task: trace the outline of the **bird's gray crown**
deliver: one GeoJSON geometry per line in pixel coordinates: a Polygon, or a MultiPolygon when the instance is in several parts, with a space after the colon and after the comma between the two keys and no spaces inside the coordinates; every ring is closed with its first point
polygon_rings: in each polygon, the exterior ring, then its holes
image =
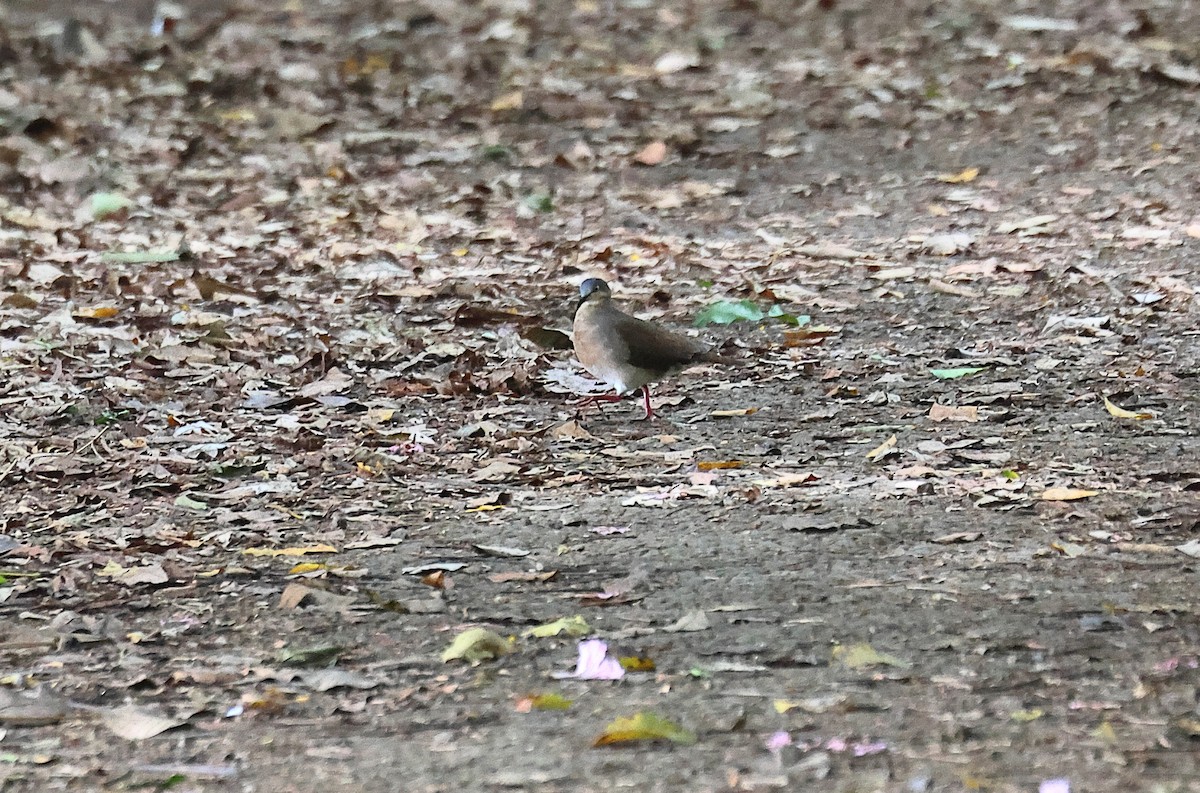
{"type": "Polygon", "coordinates": [[[607,294],[610,293],[609,285],[603,280],[598,278],[589,278],[580,283],[580,295],[581,299],[589,297],[592,294],[598,292],[607,294]]]}

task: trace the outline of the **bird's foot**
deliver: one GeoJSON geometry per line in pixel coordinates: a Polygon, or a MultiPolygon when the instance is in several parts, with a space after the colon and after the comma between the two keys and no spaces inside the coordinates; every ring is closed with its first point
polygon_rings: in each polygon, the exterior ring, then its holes
{"type": "Polygon", "coordinates": [[[596,405],[599,410],[601,402],[616,402],[621,400],[621,396],[617,394],[603,394],[601,395],[593,395],[569,402],[568,404],[577,408],[577,413],[582,413],[584,408],[590,405],[596,405]]]}

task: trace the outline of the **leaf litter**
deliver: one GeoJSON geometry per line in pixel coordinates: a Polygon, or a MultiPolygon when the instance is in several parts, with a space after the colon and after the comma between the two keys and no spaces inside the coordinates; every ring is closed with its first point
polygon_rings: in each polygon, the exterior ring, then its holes
{"type": "MultiPolygon", "coordinates": [[[[0,478],[7,498],[0,545],[0,606],[9,611],[9,768],[36,789],[141,767],[200,779],[229,767],[158,763],[155,736],[118,742],[90,708],[138,707],[130,735],[178,722],[198,756],[237,757],[237,774],[257,785],[261,743],[241,731],[284,724],[310,738],[340,719],[368,737],[399,735],[439,767],[406,780],[467,788],[519,756],[525,776],[568,787],[675,784],[655,763],[579,753],[613,713],[670,712],[697,730],[690,785],[753,788],[748,769],[766,734],[788,733],[771,778],[810,788],[822,772],[852,787],[1008,786],[1070,778],[1078,789],[1135,789],[1147,772],[1184,781],[1188,723],[1169,704],[1189,696],[1185,676],[1153,678],[1157,659],[1186,657],[1194,492],[1194,281],[1186,257],[1197,234],[1186,154],[1196,72],[1175,32],[1196,26],[1183,6],[1089,11],[1074,3],[1048,14],[950,4],[861,15],[837,2],[793,9],[580,2],[531,12],[522,2],[363,10],[343,4],[159,9],[153,15],[8,4],[1,11],[0,196],[0,478]],[[568,350],[574,284],[586,274],[609,278],[632,313],[683,329],[717,305],[703,338],[745,361],[734,371],[693,370],[654,386],[664,416],[654,429],[629,422],[623,404],[577,416],[564,395],[589,390],[568,350]],[[512,715],[513,696],[547,697],[545,673],[579,637],[507,638],[556,621],[574,602],[590,606],[588,628],[653,667],[616,686],[586,685],[587,708],[512,715]],[[914,663],[900,682],[886,663],[849,671],[821,649],[853,634],[914,663]],[[769,701],[828,691],[827,673],[872,686],[843,705],[775,714],[769,701]],[[848,760],[855,745],[888,747],[891,780],[848,760]],[[344,648],[334,668],[273,669],[281,647],[320,666],[323,648],[344,648]],[[482,665],[438,663],[456,633],[490,625],[459,649],[482,665]],[[1114,704],[1112,737],[1066,696],[1114,704]],[[30,686],[55,694],[50,709],[22,710],[30,686]],[[1137,642],[1074,644],[1119,630],[1139,630],[1137,642]],[[1113,761],[1100,768],[1076,734],[1101,742],[1113,761]],[[731,731],[721,708],[731,696],[748,703],[731,731]],[[737,600],[755,608],[711,618],[717,603],[737,600]],[[453,737],[461,727],[488,753],[475,756],[453,737]],[[947,761],[913,736],[941,734],[947,761]]],[[[271,752],[366,788],[390,761],[307,740],[271,752]]],[[[650,718],[613,731],[651,741],[674,733],[650,718]]]]}

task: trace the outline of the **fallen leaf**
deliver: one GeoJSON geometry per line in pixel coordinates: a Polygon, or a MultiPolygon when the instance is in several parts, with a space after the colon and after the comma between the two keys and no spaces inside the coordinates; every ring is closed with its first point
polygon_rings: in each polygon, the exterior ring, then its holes
{"type": "Polygon", "coordinates": [[[559,439],[578,439],[583,440],[592,439],[595,437],[583,427],[576,420],[572,419],[551,428],[548,433],[551,437],[559,439]]]}
{"type": "Polygon", "coordinates": [[[643,711],[628,717],[618,718],[608,725],[602,734],[595,739],[592,745],[597,747],[634,741],[667,740],[684,745],[693,745],[697,739],[695,734],[664,718],[655,714],[643,711]]]}
{"type": "Polygon", "coordinates": [[[332,665],[347,649],[338,645],[325,645],[316,647],[302,648],[283,648],[276,653],[275,660],[285,666],[323,666],[332,665]]]}
{"type": "Polygon", "coordinates": [[[935,403],[930,407],[929,418],[935,422],[947,421],[970,422],[979,422],[978,408],[974,406],[952,406],[935,403]]]}
{"type": "Polygon", "coordinates": [[[582,637],[591,633],[591,628],[581,616],[577,615],[569,618],[561,618],[552,622],[532,627],[523,631],[522,636],[530,636],[540,638],[544,638],[562,635],[574,637],[582,637]]]}
{"type": "Polygon", "coordinates": [[[405,575],[424,575],[428,573],[437,571],[454,572],[462,569],[466,567],[466,563],[446,561],[435,562],[417,566],[403,568],[401,572],[405,575]]]}
{"type": "Polygon", "coordinates": [[[1086,552],[1086,547],[1078,544],[1064,541],[1056,541],[1051,543],[1051,548],[1062,554],[1068,558],[1075,558],[1082,555],[1086,552]]]}
{"type": "Polygon", "coordinates": [[[808,713],[817,714],[825,713],[848,704],[848,697],[843,694],[831,694],[829,695],[808,698],[801,700],[778,699],[773,701],[773,708],[777,713],[782,714],[794,709],[801,710],[808,713]]]}
{"type": "Polygon", "coordinates": [[[473,548],[484,555],[501,558],[518,558],[528,556],[531,552],[525,549],[513,547],[492,545],[474,544],[473,548]]]}
{"type": "Polygon", "coordinates": [[[550,693],[548,694],[532,694],[521,697],[517,700],[515,708],[518,712],[527,713],[533,710],[568,710],[574,702],[558,694],[550,693]]]}
{"type": "Polygon", "coordinates": [[[120,313],[120,309],[110,306],[98,306],[100,307],[82,308],[73,313],[75,317],[89,319],[109,319],[115,317],[120,313]]]}
{"type": "Polygon", "coordinates": [[[858,643],[851,645],[838,645],[833,648],[832,653],[833,660],[849,669],[856,670],[883,665],[906,669],[912,666],[911,663],[893,655],[877,651],[869,643],[858,643]]]}
{"type": "Polygon", "coordinates": [[[488,575],[488,580],[494,583],[503,583],[515,581],[524,582],[545,582],[551,580],[557,576],[558,570],[552,571],[516,571],[499,573],[488,575]]]}
{"type": "Polygon", "coordinates": [[[701,461],[697,463],[698,470],[703,471],[734,469],[743,467],[744,463],[741,461],[701,461]]]}
{"type": "Polygon", "coordinates": [[[7,725],[17,727],[35,727],[58,723],[66,717],[68,710],[67,700],[44,684],[31,691],[16,691],[7,687],[0,688],[0,725],[7,725]]]}
{"type": "Polygon", "coordinates": [[[484,628],[472,628],[461,632],[441,654],[441,659],[443,663],[455,660],[464,660],[475,664],[487,660],[491,660],[511,652],[512,648],[510,642],[494,632],[484,628]]]}
{"type": "Polygon", "coordinates": [[[660,140],[656,140],[646,146],[634,156],[634,160],[642,165],[653,166],[660,164],[665,158],[668,150],[666,143],[660,140]]]}
{"type": "Polygon", "coordinates": [[[865,455],[867,459],[873,462],[877,462],[885,456],[893,451],[897,444],[897,435],[892,435],[884,442],[870,451],[865,455]]]}
{"type": "Polygon", "coordinates": [[[335,547],[326,544],[314,545],[316,546],[276,548],[247,548],[242,550],[242,554],[250,556],[276,557],[281,556],[299,556],[318,553],[338,553],[335,547]]]}
{"type": "Polygon", "coordinates": [[[1200,558],[1200,539],[1193,539],[1181,545],[1173,547],[1174,549],[1187,555],[1194,558],[1200,558]]]}
{"type": "Polygon", "coordinates": [[[1059,501],[1076,500],[1091,497],[1099,494],[1099,491],[1086,490],[1082,489],[1055,487],[1046,489],[1040,496],[1042,500],[1051,501],[1059,501]]]}
{"type": "Polygon", "coordinates": [[[941,536],[931,541],[938,544],[951,544],[975,542],[982,537],[982,533],[977,531],[967,531],[965,532],[957,532],[941,536]]]}
{"type": "Polygon", "coordinates": [[[950,184],[957,184],[968,183],[974,180],[980,174],[980,169],[976,167],[968,167],[961,171],[956,173],[941,174],[937,176],[938,181],[950,184]]]}
{"type": "Polygon", "coordinates": [[[169,582],[169,576],[159,563],[131,568],[124,568],[110,560],[102,570],[97,571],[97,575],[110,577],[116,582],[130,586],[140,584],[162,584],[169,582]]]}
{"type": "MultiPolygon", "coordinates": [[[[734,417],[752,415],[758,412],[759,408],[755,407],[750,408],[717,410],[710,411],[709,416],[718,418],[725,417],[734,417]]],[[[735,466],[726,466],[729,467],[737,467],[735,466]]]]}
{"type": "Polygon", "coordinates": [[[1111,402],[1107,396],[1103,396],[1104,405],[1109,414],[1117,418],[1140,420],[1150,419],[1154,418],[1154,414],[1146,411],[1131,411],[1120,407],[1111,402]]]}
{"type": "Polygon", "coordinates": [[[818,477],[814,474],[807,472],[799,473],[786,473],[774,478],[766,479],[753,480],[752,484],[759,487],[790,487],[790,486],[807,484],[818,481],[818,477]]]}
{"type": "Polygon", "coordinates": [[[721,300],[709,305],[699,312],[694,321],[694,326],[703,327],[714,324],[726,325],[741,321],[759,321],[765,318],[766,314],[752,300],[730,301],[721,300]]]}
{"type": "Polygon", "coordinates": [[[1048,230],[1048,225],[1058,219],[1059,215],[1051,214],[1044,214],[1016,221],[1002,223],[997,228],[997,232],[1002,235],[1011,233],[1016,230],[1027,234],[1040,233],[1048,230]]]}
{"type": "Polygon", "coordinates": [[[120,737],[130,740],[144,740],[185,724],[186,720],[165,717],[131,704],[113,709],[102,711],[100,717],[102,723],[112,732],[120,737]]]}
{"type": "Polygon", "coordinates": [[[932,369],[929,371],[935,378],[948,380],[957,379],[984,371],[986,367],[960,367],[956,368],[932,369]]]}
{"type": "Polygon", "coordinates": [[[656,664],[654,660],[646,657],[630,656],[619,657],[619,662],[624,670],[631,672],[651,672],[656,671],[656,664]]]}
{"type": "Polygon", "coordinates": [[[702,609],[698,609],[689,612],[681,617],[674,623],[661,629],[666,632],[695,632],[709,629],[711,625],[706,612],[702,609]]]}
{"type": "Polygon", "coordinates": [[[522,91],[518,90],[501,95],[492,101],[490,108],[493,112],[501,112],[521,109],[523,106],[523,95],[522,91]]]}

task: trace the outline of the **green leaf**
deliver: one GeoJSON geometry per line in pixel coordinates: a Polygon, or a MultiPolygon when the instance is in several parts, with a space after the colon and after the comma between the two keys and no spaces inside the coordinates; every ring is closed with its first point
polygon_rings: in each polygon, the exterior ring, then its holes
{"type": "Polygon", "coordinates": [[[441,661],[446,662],[454,660],[464,660],[474,663],[493,659],[506,654],[512,650],[510,643],[496,633],[483,628],[474,628],[461,632],[441,654],[441,661]]]}
{"type": "Polygon", "coordinates": [[[174,501],[174,505],[195,511],[207,511],[209,507],[206,503],[191,498],[185,494],[180,494],[174,501]]]}
{"type": "Polygon", "coordinates": [[[100,220],[119,213],[135,205],[133,201],[118,193],[95,193],[90,198],[90,208],[93,219],[100,220]]]}
{"type": "Polygon", "coordinates": [[[557,636],[563,634],[573,637],[583,637],[591,633],[591,628],[581,616],[577,615],[569,618],[563,618],[527,629],[521,635],[542,638],[557,636]]]}
{"type": "Polygon", "coordinates": [[[509,147],[499,144],[487,145],[482,149],[481,156],[483,160],[491,162],[507,162],[513,160],[513,152],[509,147]]]}
{"type": "Polygon", "coordinates": [[[531,209],[538,212],[547,213],[553,211],[553,198],[547,193],[536,193],[528,196],[524,199],[524,204],[531,209]]]}
{"type": "Polygon", "coordinates": [[[568,710],[574,702],[560,695],[552,693],[534,695],[530,697],[530,704],[533,709],[542,710],[568,710]]]}
{"type": "Polygon", "coordinates": [[[341,655],[346,651],[344,647],[333,645],[316,647],[292,649],[284,648],[277,652],[276,659],[279,663],[289,666],[324,666],[332,664],[341,655]]]}
{"type": "Polygon", "coordinates": [[[802,317],[789,313],[785,312],[780,305],[774,303],[768,311],[766,316],[769,318],[774,318],[779,320],[784,323],[793,327],[799,327],[803,324],[807,324],[810,318],[806,316],[802,317]]]}
{"type": "Polygon", "coordinates": [[[877,651],[869,644],[863,643],[848,645],[838,645],[833,648],[832,653],[833,660],[850,669],[862,669],[874,666],[886,665],[905,669],[911,667],[911,663],[893,655],[877,651]]]}
{"type": "Polygon", "coordinates": [[[952,380],[972,375],[985,370],[986,367],[961,367],[959,368],[937,369],[930,370],[932,375],[939,379],[952,380]]]}
{"type": "Polygon", "coordinates": [[[753,302],[749,300],[739,301],[719,301],[711,304],[700,311],[694,322],[695,326],[702,327],[713,324],[725,325],[740,321],[761,321],[765,316],[761,309],[753,302]]]}
{"type": "Polygon", "coordinates": [[[654,740],[667,740],[685,745],[695,744],[697,739],[695,734],[668,720],[653,713],[641,711],[630,717],[617,718],[605,728],[604,732],[594,740],[593,746],[602,746],[633,741],[654,740]]]}

